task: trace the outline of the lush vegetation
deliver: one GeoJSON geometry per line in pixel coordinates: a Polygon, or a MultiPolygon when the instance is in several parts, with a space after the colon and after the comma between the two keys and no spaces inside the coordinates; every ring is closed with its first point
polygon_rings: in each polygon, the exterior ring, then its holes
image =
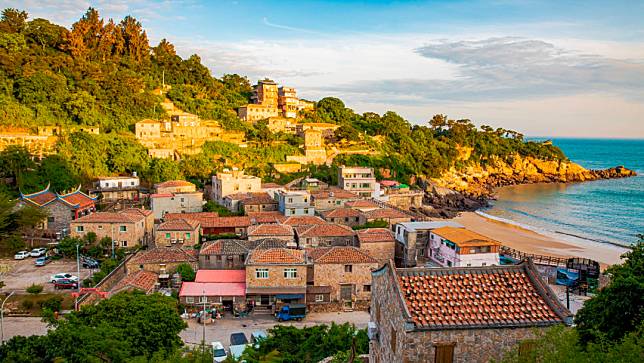
{"type": "Polygon", "coordinates": [[[46,216],[41,210],[28,206],[20,208],[16,208],[17,201],[11,199],[9,194],[0,189],[0,241],[4,241],[0,246],[0,254],[14,253],[26,247],[22,237],[24,233],[26,233],[34,227],[41,223],[46,216]]]}
{"type": "Polygon", "coordinates": [[[577,312],[574,328],[555,327],[542,334],[534,341],[532,349],[520,355],[518,349],[509,353],[503,362],[640,362],[644,354],[644,240],[623,256],[627,259],[623,264],[610,267],[606,272],[611,278],[610,284],[602,289],[577,312]]]}
{"type": "Polygon", "coordinates": [[[148,295],[136,292],[118,294],[95,305],[83,307],[80,312],[73,312],[61,320],[52,320],[53,328],[45,336],[13,337],[0,348],[0,360],[15,362],[186,362],[213,361],[209,352],[191,352],[184,357],[182,343],[178,333],[187,326],[178,315],[176,299],[156,294],[148,295]]]}
{"type": "Polygon", "coordinates": [[[345,362],[347,357],[351,354],[352,349],[355,349],[355,354],[367,354],[369,349],[368,338],[365,330],[359,330],[347,323],[340,325],[333,323],[329,326],[325,325],[318,325],[310,327],[300,328],[279,325],[270,330],[268,338],[262,340],[257,348],[251,346],[246,349],[241,359],[249,363],[271,362],[290,363],[296,363],[317,362],[329,356],[338,356],[337,362],[345,362]]]}

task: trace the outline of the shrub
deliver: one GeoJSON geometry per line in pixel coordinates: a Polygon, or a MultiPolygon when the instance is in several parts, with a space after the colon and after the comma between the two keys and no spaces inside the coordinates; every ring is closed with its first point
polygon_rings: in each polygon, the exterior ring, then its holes
{"type": "Polygon", "coordinates": [[[181,263],[183,264],[178,265],[176,271],[176,272],[180,274],[181,276],[182,281],[194,281],[196,274],[194,270],[190,265],[186,263],[181,263]]]}
{"type": "Polygon", "coordinates": [[[31,294],[38,294],[42,292],[43,290],[43,286],[41,285],[33,284],[27,288],[26,291],[31,294]]]}
{"type": "Polygon", "coordinates": [[[56,311],[60,311],[62,307],[62,305],[63,297],[59,295],[56,295],[38,303],[43,310],[47,309],[53,312],[56,311]]]}
{"type": "Polygon", "coordinates": [[[21,300],[20,307],[24,310],[30,310],[33,306],[34,305],[33,301],[29,300],[23,300],[22,302],[21,300]]]}

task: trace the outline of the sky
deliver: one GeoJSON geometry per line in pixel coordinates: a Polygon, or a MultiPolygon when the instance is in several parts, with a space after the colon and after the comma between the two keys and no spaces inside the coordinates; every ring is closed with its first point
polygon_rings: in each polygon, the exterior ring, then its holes
{"type": "Polygon", "coordinates": [[[103,17],[118,20],[129,14],[141,21],[153,45],[164,37],[173,43],[182,57],[197,53],[216,77],[229,73],[245,74],[253,82],[268,77],[283,85],[295,87],[300,97],[314,101],[327,96],[339,97],[356,112],[397,112],[413,123],[424,124],[435,114],[445,114],[454,119],[469,118],[477,124],[516,130],[530,136],[626,138],[644,138],[644,1],[547,1],[525,0],[457,1],[292,1],[288,0],[184,1],[121,0],[101,1],[63,0],[0,0],[1,5],[26,10],[32,18],[42,17],[69,27],[92,5],[103,17]]]}

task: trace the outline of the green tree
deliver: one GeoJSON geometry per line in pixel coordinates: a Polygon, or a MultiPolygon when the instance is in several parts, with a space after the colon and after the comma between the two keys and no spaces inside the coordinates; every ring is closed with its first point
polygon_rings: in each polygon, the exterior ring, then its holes
{"type": "Polygon", "coordinates": [[[181,276],[181,280],[184,281],[191,282],[189,281],[194,281],[196,276],[196,272],[194,270],[189,264],[185,263],[182,263],[177,266],[176,272],[180,274],[181,276]]]}

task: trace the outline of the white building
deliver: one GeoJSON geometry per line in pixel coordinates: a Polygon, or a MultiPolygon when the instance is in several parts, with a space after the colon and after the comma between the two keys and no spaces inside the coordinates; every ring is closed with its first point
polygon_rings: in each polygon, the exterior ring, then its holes
{"type": "Polygon", "coordinates": [[[470,267],[500,265],[499,249],[501,245],[500,243],[487,237],[464,228],[446,227],[431,230],[430,235],[430,245],[426,252],[426,257],[430,258],[444,267],[470,267]]]}
{"type": "Polygon", "coordinates": [[[262,190],[260,177],[245,175],[244,172],[234,167],[232,171],[226,169],[212,177],[212,199],[218,203],[224,206],[224,197],[232,194],[243,193],[256,193],[262,190]]]}
{"type": "Polygon", "coordinates": [[[309,193],[305,191],[278,191],[276,194],[278,202],[278,210],[286,216],[302,216],[306,215],[313,216],[315,213],[315,209],[311,202],[311,197],[309,193]]]}
{"type": "Polygon", "coordinates": [[[338,186],[342,189],[356,193],[361,197],[372,198],[376,198],[380,195],[379,185],[376,180],[373,168],[365,167],[354,167],[340,166],[338,173],[338,186]]]}

